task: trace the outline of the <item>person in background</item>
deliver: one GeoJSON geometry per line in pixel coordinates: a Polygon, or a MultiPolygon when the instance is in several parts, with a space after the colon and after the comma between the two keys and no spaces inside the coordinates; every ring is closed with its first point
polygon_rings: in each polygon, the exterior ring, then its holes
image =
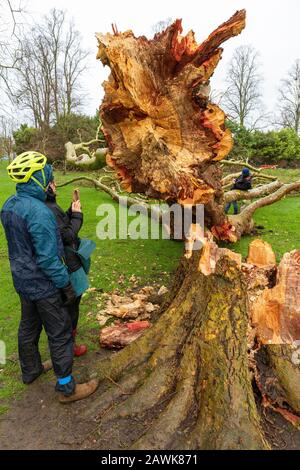
{"type": "MultiPolygon", "coordinates": [[[[252,189],[252,176],[249,169],[245,167],[242,171],[241,175],[236,179],[234,184],[232,188],[231,189],[246,191],[252,189]]],[[[232,203],[234,210],[234,214],[237,215],[238,213],[238,206],[237,201],[233,201],[231,204],[231,202],[225,205],[225,211],[226,215],[229,211],[232,203]]]]}
{"type": "MultiPolygon", "coordinates": [[[[80,259],[76,252],[79,248],[80,242],[78,235],[83,223],[83,217],[80,200],[74,200],[71,206],[67,212],[64,212],[62,208],[58,205],[56,200],[57,194],[55,182],[53,178],[48,187],[47,192],[46,204],[53,213],[56,219],[64,247],[66,265],[71,276],[71,284],[72,282],[72,274],[82,270],[82,264],[80,259]]],[[[69,305],[68,308],[72,322],[72,333],[74,340],[74,355],[77,357],[84,355],[87,351],[86,345],[77,345],[75,340],[77,333],[77,328],[79,317],[79,308],[81,299],[81,295],[88,286],[87,280],[83,285],[83,289],[79,290],[78,294],[74,302],[69,305]]],[[[82,273],[85,278],[86,279],[85,273],[82,273]]]]}
{"type": "Polygon", "coordinates": [[[45,204],[47,188],[53,177],[51,166],[47,164],[46,157],[40,153],[29,151],[18,156],[7,168],[10,177],[16,184],[16,195],[11,196],[5,203],[1,211],[1,221],[4,228],[8,246],[10,265],[15,289],[19,295],[21,304],[21,318],[18,334],[18,348],[23,381],[26,385],[31,383],[47,370],[42,363],[38,345],[43,326],[47,334],[53,368],[57,379],[55,390],[59,393],[59,402],[67,403],[82,399],[92,394],[98,388],[98,381],[94,380],[83,384],[76,384],[72,375],[73,355],[73,344],[71,318],[67,309],[76,299],[68,271],[63,261],[64,252],[55,218],[45,204]]]}

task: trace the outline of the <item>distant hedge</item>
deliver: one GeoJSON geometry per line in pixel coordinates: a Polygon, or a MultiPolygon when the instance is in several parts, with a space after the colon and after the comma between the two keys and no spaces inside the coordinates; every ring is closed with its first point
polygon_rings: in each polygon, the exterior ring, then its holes
{"type": "Polygon", "coordinates": [[[279,163],[284,162],[288,166],[300,165],[300,138],[294,130],[288,128],[277,131],[270,131],[266,132],[256,131],[251,131],[232,122],[228,120],[227,125],[232,131],[234,139],[234,147],[229,156],[235,158],[247,158],[253,162],[264,163],[279,163]]]}

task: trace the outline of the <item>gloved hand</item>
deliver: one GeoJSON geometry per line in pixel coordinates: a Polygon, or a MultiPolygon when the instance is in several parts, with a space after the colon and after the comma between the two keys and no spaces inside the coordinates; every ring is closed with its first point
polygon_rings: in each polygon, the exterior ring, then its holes
{"type": "Polygon", "coordinates": [[[75,302],[77,297],[75,292],[70,282],[67,286],[61,289],[61,292],[63,304],[64,306],[68,306],[74,303],[75,302]]]}

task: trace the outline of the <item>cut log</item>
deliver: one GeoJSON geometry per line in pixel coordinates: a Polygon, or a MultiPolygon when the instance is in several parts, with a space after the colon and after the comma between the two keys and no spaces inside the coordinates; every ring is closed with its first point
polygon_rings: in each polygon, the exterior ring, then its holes
{"type": "Polygon", "coordinates": [[[127,346],[140,337],[147,329],[151,327],[151,323],[147,321],[137,321],[139,322],[125,323],[117,325],[111,327],[103,328],[100,333],[100,344],[102,348],[115,349],[121,349],[127,346]]]}
{"type": "Polygon", "coordinates": [[[276,257],[270,244],[262,240],[255,240],[249,244],[249,249],[247,263],[260,267],[264,268],[272,267],[276,265],[276,257]]]}
{"type": "Polygon", "coordinates": [[[284,255],[278,269],[276,284],[272,289],[265,289],[263,292],[251,306],[252,323],[256,328],[260,342],[264,344],[291,344],[300,339],[300,251],[294,251],[284,255]]]}

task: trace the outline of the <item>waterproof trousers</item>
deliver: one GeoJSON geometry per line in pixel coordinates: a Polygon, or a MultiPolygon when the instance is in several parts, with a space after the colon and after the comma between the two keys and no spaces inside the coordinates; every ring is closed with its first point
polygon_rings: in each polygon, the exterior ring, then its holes
{"type": "Polygon", "coordinates": [[[22,378],[24,383],[28,384],[32,382],[43,372],[43,368],[38,346],[40,336],[43,326],[47,335],[53,368],[58,381],[55,389],[68,395],[73,393],[75,386],[72,376],[73,354],[72,322],[68,309],[63,306],[60,294],[44,299],[32,301],[20,296],[21,304],[21,320],[19,325],[18,340],[19,357],[22,373],[22,378]],[[59,382],[69,376],[66,384],[61,385],[59,382]]]}
{"type": "Polygon", "coordinates": [[[72,329],[73,331],[77,329],[77,327],[79,319],[79,314],[80,304],[82,296],[78,296],[75,302],[67,307],[71,319],[72,325],[72,329]]]}

